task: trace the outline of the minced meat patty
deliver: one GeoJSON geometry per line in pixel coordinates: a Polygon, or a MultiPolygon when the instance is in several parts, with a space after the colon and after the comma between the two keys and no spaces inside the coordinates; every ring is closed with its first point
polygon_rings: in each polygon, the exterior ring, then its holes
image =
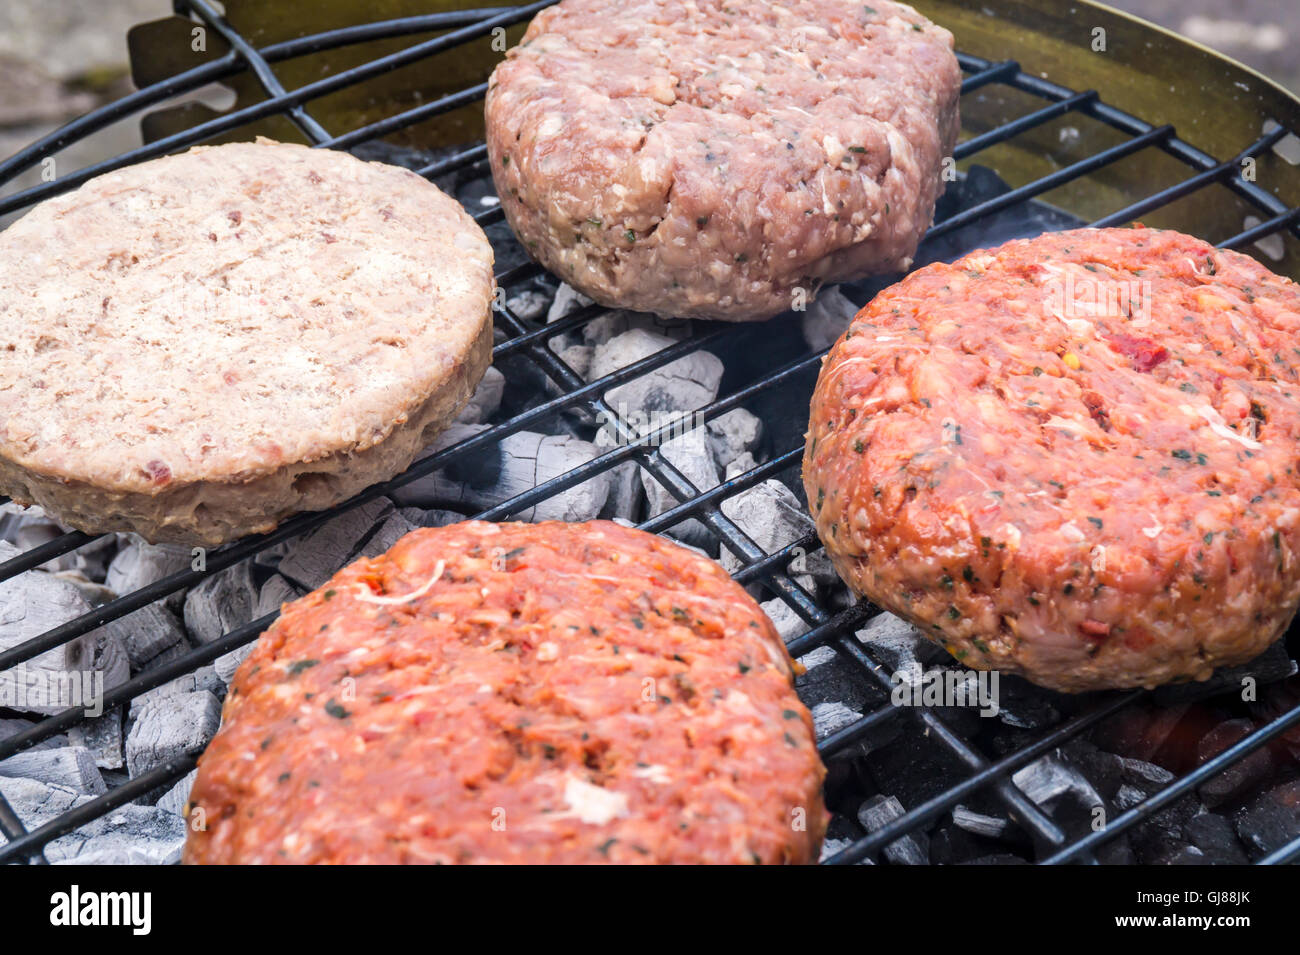
{"type": "Polygon", "coordinates": [[[1300,601],[1300,491],[1296,471],[1300,415],[1300,287],[1247,257],[1178,233],[1137,228],[1072,231],[1023,240],[922,269],[874,298],[828,355],[813,398],[803,476],[819,533],[845,582],[872,601],[911,620],[967,665],[1018,673],[1046,687],[1075,691],[1207,678],[1215,667],[1246,662],[1282,634],[1300,601]]]}
{"type": "Polygon", "coordinates": [[[225,706],[223,727],[202,758],[193,788],[185,860],[191,863],[803,863],[815,861],[826,821],[820,790],[823,776],[809,714],[793,693],[791,660],[762,610],[717,564],[657,537],[608,522],[520,524],[471,522],[410,533],[379,558],[358,560],[310,595],[288,605],[237,672],[225,706]]]}
{"type": "Polygon", "coordinates": [[[602,304],[670,315],[733,320],[763,319],[792,307],[796,288],[809,296],[823,283],[908,268],[943,186],[941,168],[957,137],[960,72],[950,34],[904,5],[884,0],[866,5],[845,0],[791,0],[785,3],[729,3],[722,0],[564,0],[536,15],[522,41],[493,72],[486,99],[487,145],[493,174],[508,222],[530,253],[556,275],[602,304]]]}

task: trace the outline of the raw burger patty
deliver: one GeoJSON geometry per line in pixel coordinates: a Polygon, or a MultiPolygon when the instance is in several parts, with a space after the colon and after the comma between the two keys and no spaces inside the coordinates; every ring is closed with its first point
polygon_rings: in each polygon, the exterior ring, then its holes
{"type": "Polygon", "coordinates": [[[491,359],[492,252],[483,234],[457,203],[415,173],[336,152],[263,141],[196,149],[97,177],[74,192],[44,202],[0,236],[0,491],[85,531],[136,531],[148,538],[211,544],[270,528],[295,511],[325,508],[399,472],[466,402],[491,359]]]}
{"type": "Polygon", "coordinates": [[[529,252],[556,275],[602,304],[664,314],[732,320],[760,320],[792,307],[795,288],[811,295],[822,283],[908,268],[942,190],[941,165],[957,138],[960,73],[949,34],[906,6],[885,0],[867,5],[846,0],[794,0],[779,4],[692,0],[565,0],[539,14],[491,77],[486,103],[487,139],[491,167],[508,221],[529,252]]]}
{"type": "Polygon", "coordinates": [[[191,863],[691,863],[814,862],[826,821],[820,793],[823,770],[814,746],[811,718],[792,690],[791,663],[772,625],[751,598],[715,563],[659,538],[608,522],[519,524],[472,522],[410,533],[382,557],[357,561],[313,593],[287,606],[234,676],[221,728],[202,759],[190,799],[207,830],[190,832],[184,856],[191,863]]]}
{"type": "Polygon", "coordinates": [[[1138,229],[1079,230],[1019,241],[920,270],[877,296],[856,318],[826,359],[813,399],[803,477],[818,530],[844,581],[874,602],[914,622],[966,665],[1021,674],[1042,685],[1069,692],[1207,678],[1215,667],[1247,662],[1282,634],[1300,601],[1300,495],[1296,470],[1300,431],[1300,287],[1247,257],[1178,233],[1138,229]]]}

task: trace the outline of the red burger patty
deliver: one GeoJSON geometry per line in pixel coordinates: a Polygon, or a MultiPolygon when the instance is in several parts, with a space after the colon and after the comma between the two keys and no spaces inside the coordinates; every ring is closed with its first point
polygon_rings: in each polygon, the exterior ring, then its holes
{"type": "Polygon", "coordinates": [[[235,675],[224,710],[224,725],[201,759],[191,798],[188,863],[804,863],[815,861],[826,821],[820,790],[823,775],[809,715],[792,690],[792,662],[761,608],[715,563],[651,535],[607,522],[520,524],[469,523],[412,532],[381,557],[356,561],[319,589],[286,607],[235,675]]]}
{"type": "Polygon", "coordinates": [[[1072,231],[1019,241],[920,270],[876,297],[854,320],[823,365],[812,404],[803,478],[820,535],[843,578],[854,590],[915,623],[967,665],[1019,673],[1047,687],[1075,691],[1207,678],[1215,667],[1245,662],[1282,634],[1300,601],[1300,503],[1296,467],[1300,421],[1300,287],[1247,257],[1178,233],[1137,228],[1072,231]]]}

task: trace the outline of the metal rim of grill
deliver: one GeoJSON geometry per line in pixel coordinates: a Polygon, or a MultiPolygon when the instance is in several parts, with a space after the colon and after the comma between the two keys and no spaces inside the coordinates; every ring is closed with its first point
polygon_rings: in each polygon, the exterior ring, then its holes
{"type": "MultiPolygon", "coordinates": [[[[786,603],[811,629],[786,644],[793,657],[826,645],[857,667],[864,682],[889,692],[891,677],[853,633],[878,610],[864,601],[838,613],[821,606],[785,569],[794,556],[821,547],[813,533],[767,554],[720,510],[722,500],[798,466],[804,448],[776,449],[768,461],[703,493],[655,449],[672,425],[637,434],[601,398],[606,390],[718,341],[761,334],[762,325],[736,325],[691,337],[588,383],[547,347],[547,340],[599,317],[603,309],[591,305],[549,324],[527,321],[498,304],[493,361],[516,355],[533,363],[558,387],[559,395],[413,464],[406,472],[327,511],[296,515],[269,534],[236,541],[208,554],[206,570],[178,572],[124,595],[0,654],[0,673],[328,521],[332,517],[567,409],[582,408],[615,423],[619,443],[588,462],[473,516],[498,521],[626,461],[634,461],[674,495],[677,506],[637,526],[658,533],[689,517],[698,519],[745,565],[733,576],[743,584],[759,584],[786,603]]],[[[332,134],[311,116],[307,103],[326,94],[527,20],[556,1],[416,16],[328,31],[255,49],[207,0],[173,0],[174,11],[214,30],[230,45],[227,54],[93,110],[0,163],[0,186],[82,137],[173,97],[250,70],[267,98],[50,182],[0,198],[0,214],[11,213],[114,169],[189,147],[268,115],[286,116],[317,147],[348,149],[481,99],[488,84],[478,84],[354,130],[332,134]],[[441,35],[286,92],[269,65],[273,62],[371,40],[435,32],[441,35]]],[[[1011,783],[1010,774],[1143,697],[1143,690],[1103,694],[1087,708],[999,759],[990,759],[930,708],[883,705],[825,737],[817,746],[823,758],[843,749],[886,720],[905,720],[956,759],[969,775],[825,861],[842,864],[876,856],[889,843],[928,824],[978,790],[991,792],[1036,847],[1039,864],[1097,863],[1094,851],[1300,723],[1300,706],[1290,709],[1085,837],[1070,840],[1053,818],[1011,783]]],[[[1077,91],[1025,72],[1016,61],[995,62],[961,53],[962,95],[997,83],[1045,101],[1042,107],[957,144],[953,158],[961,160],[1067,114],[1085,115],[1126,136],[1123,141],[932,225],[927,240],[1001,212],[1148,148],[1159,150],[1186,166],[1187,177],[1088,224],[1119,225],[1215,184],[1232,189],[1263,221],[1217,244],[1233,250],[1281,232],[1300,238],[1300,206],[1292,207],[1240,175],[1244,160],[1262,155],[1293,131],[1279,125],[1222,161],[1179,139],[1172,126],[1154,124],[1107,105],[1095,90],[1077,91]]],[[[193,769],[200,751],[174,758],[29,832],[0,795],[0,862],[45,863],[44,845],[160,786],[170,785],[193,769]]],[[[105,712],[254,640],[277,617],[273,612],[105,692],[105,712]]],[[[698,410],[705,422],[816,369],[824,351],[809,353],[698,410]]],[[[9,579],[98,539],[74,530],[0,563],[0,580],[9,579]]],[[[84,720],[82,709],[70,708],[0,742],[0,761],[84,720]]],[[[486,164],[486,146],[477,144],[416,171],[428,178],[486,164]]],[[[540,266],[528,264],[497,274],[497,283],[506,290],[543,272],[540,266]]],[[[1258,861],[1265,866],[1300,860],[1300,835],[1258,861]]],[[[481,227],[504,219],[500,205],[473,215],[481,227]]]]}

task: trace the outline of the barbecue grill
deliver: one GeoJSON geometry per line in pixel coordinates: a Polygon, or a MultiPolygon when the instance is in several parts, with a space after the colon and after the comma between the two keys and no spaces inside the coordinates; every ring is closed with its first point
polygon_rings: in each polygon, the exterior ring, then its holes
{"type": "MultiPolygon", "coordinates": [[[[1097,5],[988,0],[976,10],[937,0],[915,6],[955,33],[961,53],[963,138],[954,152],[958,170],[918,256],[917,265],[1048,228],[1142,222],[1198,234],[1219,246],[1254,253],[1274,270],[1300,280],[1300,103],[1256,74],[1130,17],[1097,5]]],[[[870,832],[859,831],[826,861],[849,864],[871,858],[977,796],[1000,808],[1031,845],[1038,863],[1097,863],[1106,846],[1300,724],[1300,705],[1272,717],[1229,747],[1087,833],[1074,832],[1012,782],[1011,775],[1126,710],[1151,703],[1145,692],[1095,694],[1062,702],[1062,718],[992,755],[942,710],[892,706],[889,667],[854,634],[880,611],[865,602],[846,607],[820,599],[800,582],[797,563],[820,548],[812,533],[766,553],[722,509],[723,502],[773,477],[797,489],[803,415],[822,355],[797,341],[769,361],[729,363],[723,396],[698,411],[706,422],[737,408],[791,408],[795,417],[761,464],[712,488],[699,489],[657,449],[669,425],[643,433],[622,422],[602,397],[607,390],[704,348],[732,355],[769,354],[780,323],[732,326],[697,322],[691,336],[595,381],[585,381],[547,343],[601,317],[603,309],[589,305],[548,324],[497,304],[494,364],[527,370],[526,381],[550,381],[515,414],[416,462],[407,472],[327,512],[297,515],[270,534],[237,541],[207,554],[205,569],[180,571],[125,594],[0,654],[0,673],[299,536],[347,511],[495,446],[512,433],[581,412],[613,423],[620,440],[592,460],[469,517],[501,521],[627,462],[653,476],[679,503],[639,525],[658,533],[693,518],[743,563],[735,579],[783,601],[809,628],[788,644],[793,657],[828,647],[853,670],[871,709],[820,740],[819,751],[830,761],[887,726],[959,767],[939,790],[870,832]]],[[[99,174],[200,143],[249,138],[255,132],[404,161],[441,185],[490,193],[485,146],[468,140],[485,87],[482,54],[499,29],[514,30],[550,3],[447,10],[269,40],[266,26],[245,32],[210,0],[174,0],[175,19],[160,27],[183,39],[168,52],[151,52],[144,33],[131,38],[138,91],[69,123],[0,164],[0,184],[31,180],[48,156],[114,122],[144,114],[145,146],[0,197],[0,215],[17,212],[99,174]],[[213,83],[232,83],[238,94],[228,111],[158,108],[213,83]],[[478,82],[415,97],[397,95],[402,85],[449,75],[478,82]],[[186,41],[197,26],[206,30],[206,54],[190,56],[186,41]],[[286,88],[283,79],[307,58],[315,65],[295,75],[316,78],[286,88]]],[[[199,752],[170,760],[30,830],[0,796],[0,862],[44,863],[47,843],[187,775],[199,752]]],[[[270,613],[111,688],[103,698],[106,711],[253,641],[276,617],[270,613]]],[[[469,210],[494,240],[506,296],[542,275],[509,238],[500,207],[485,203],[469,210]]],[[[92,544],[94,537],[73,530],[0,563],[0,581],[92,544]]],[[[81,724],[87,715],[74,707],[0,741],[1,760],[81,724]]],[[[1257,862],[1272,865],[1300,859],[1300,830],[1257,862]]],[[[843,287],[860,306],[886,278],[843,287]]],[[[853,788],[855,780],[831,773],[837,791],[853,788]]]]}

